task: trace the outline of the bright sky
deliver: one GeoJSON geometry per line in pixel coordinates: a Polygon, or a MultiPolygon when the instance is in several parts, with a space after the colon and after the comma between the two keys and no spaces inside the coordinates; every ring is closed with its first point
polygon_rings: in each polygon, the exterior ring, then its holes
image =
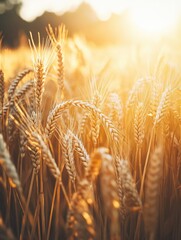
{"type": "MultiPolygon", "coordinates": [[[[90,4],[96,12],[101,19],[105,19],[109,17],[111,13],[118,13],[129,7],[134,8],[135,6],[138,10],[139,9],[145,5],[147,9],[151,3],[152,7],[153,9],[154,7],[153,6],[157,6],[157,9],[169,9],[169,12],[171,12],[171,15],[178,15],[178,11],[180,11],[181,13],[181,0],[86,0],[83,2],[86,2],[90,4]]],[[[40,15],[45,11],[50,11],[58,13],[63,13],[69,10],[75,9],[84,0],[22,0],[23,4],[20,15],[26,20],[30,21],[40,15]]]]}

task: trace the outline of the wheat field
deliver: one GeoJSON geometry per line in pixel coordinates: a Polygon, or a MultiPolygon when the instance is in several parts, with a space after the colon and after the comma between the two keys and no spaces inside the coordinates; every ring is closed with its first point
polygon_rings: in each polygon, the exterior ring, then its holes
{"type": "Polygon", "coordinates": [[[68,38],[66,29],[62,27],[56,32],[49,26],[47,30],[47,39],[43,40],[39,34],[35,36],[30,35],[29,46],[22,46],[13,51],[3,48],[0,53],[1,58],[0,81],[0,222],[0,240],[27,239],[40,239],[44,240],[55,239],[86,239],[107,240],[146,239],[150,240],[159,239],[169,240],[174,239],[181,239],[181,86],[179,67],[180,61],[176,45],[172,53],[170,48],[158,53],[159,46],[149,54],[150,59],[145,61],[146,49],[122,48],[98,48],[81,37],[68,38]],[[34,38],[38,38],[38,46],[34,45],[34,38]]]}

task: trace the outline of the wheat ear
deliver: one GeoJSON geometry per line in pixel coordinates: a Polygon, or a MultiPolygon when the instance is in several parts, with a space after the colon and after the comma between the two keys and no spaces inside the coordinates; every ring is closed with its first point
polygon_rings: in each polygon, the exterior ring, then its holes
{"type": "Polygon", "coordinates": [[[97,115],[97,116],[101,121],[106,131],[106,133],[109,133],[110,137],[115,141],[115,145],[118,144],[119,140],[119,134],[115,128],[112,123],[100,110],[96,108],[92,105],[86,102],[85,102],[78,100],[71,100],[64,102],[57,105],[54,108],[49,114],[47,120],[47,122],[45,130],[47,137],[50,137],[53,133],[56,127],[56,122],[59,117],[64,110],[73,106],[80,107],[78,108],[84,109],[93,113],[97,115]]]}
{"type": "Polygon", "coordinates": [[[56,47],[57,63],[57,77],[59,89],[61,93],[61,97],[63,98],[64,86],[65,75],[64,66],[64,60],[62,50],[62,44],[59,42],[63,42],[65,40],[67,33],[66,29],[65,29],[64,25],[61,26],[59,34],[60,34],[59,39],[60,37],[60,41],[56,39],[56,37],[52,28],[51,25],[48,25],[47,31],[48,33],[48,35],[51,41],[55,46],[56,47]]]}
{"type": "Polygon", "coordinates": [[[86,170],[90,159],[90,158],[82,142],[78,137],[79,136],[75,135],[72,131],[70,134],[72,135],[73,139],[73,143],[75,151],[77,152],[83,165],[86,170]]]}
{"type": "Polygon", "coordinates": [[[34,132],[31,134],[32,138],[32,143],[35,139],[38,144],[41,150],[41,152],[43,159],[48,167],[53,176],[57,179],[60,184],[61,182],[61,174],[59,169],[54,158],[53,157],[48,147],[43,139],[40,135],[41,134],[39,134],[35,132],[34,132]]]}
{"type": "Polygon", "coordinates": [[[73,139],[72,135],[68,132],[63,138],[62,144],[63,158],[64,156],[65,166],[66,168],[70,178],[73,183],[75,183],[76,176],[76,172],[74,159],[73,148],[73,139]]]}
{"type": "Polygon", "coordinates": [[[161,147],[157,147],[151,156],[148,168],[145,184],[145,193],[144,214],[145,230],[149,240],[153,240],[156,239],[156,234],[158,218],[158,212],[159,212],[158,208],[160,191],[160,181],[162,174],[161,172],[162,168],[162,156],[163,152],[161,147]]]}
{"type": "Polygon", "coordinates": [[[18,174],[16,169],[12,161],[8,150],[7,149],[5,142],[4,142],[2,134],[0,134],[0,164],[2,164],[2,166],[9,179],[9,180],[11,187],[16,188],[18,188],[17,189],[21,195],[22,193],[22,189],[18,174]]]}
{"type": "Polygon", "coordinates": [[[113,163],[113,159],[111,155],[107,153],[109,152],[105,148],[105,152],[102,153],[102,164],[100,172],[100,178],[101,194],[103,198],[104,210],[110,221],[111,229],[110,239],[118,239],[118,236],[120,236],[120,234],[119,227],[120,229],[119,220],[119,210],[120,206],[118,194],[118,190],[117,185],[115,172],[113,163]]]}
{"type": "MultiPolygon", "coordinates": [[[[98,115],[92,112],[91,117],[90,115],[91,127],[91,133],[93,141],[94,147],[98,146],[97,145],[98,137],[99,137],[100,127],[100,119],[96,116],[98,115]]],[[[101,104],[101,98],[99,94],[97,92],[94,97],[93,101],[92,101],[94,106],[99,109],[101,104]]]]}
{"type": "Polygon", "coordinates": [[[158,107],[156,113],[154,124],[154,126],[160,122],[165,116],[166,112],[167,113],[170,103],[170,98],[171,92],[172,92],[170,88],[166,88],[164,92],[162,94],[158,107]]]}
{"type": "Polygon", "coordinates": [[[8,92],[8,100],[10,101],[14,94],[18,85],[20,82],[21,81],[22,81],[25,76],[32,72],[32,69],[27,69],[23,70],[21,73],[20,72],[17,76],[12,82],[9,87],[8,92]]]}
{"type": "Polygon", "coordinates": [[[134,124],[134,135],[136,144],[140,147],[142,144],[144,139],[145,131],[145,122],[146,118],[144,112],[144,106],[142,102],[139,102],[137,106],[135,111],[134,124]]]}
{"type": "Polygon", "coordinates": [[[140,208],[142,204],[137,190],[130,171],[129,165],[127,160],[120,160],[119,165],[118,174],[119,174],[118,176],[122,185],[123,197],[124,205],[129,209],[140,208]]]}
{"type": "Polygon", "coordinates": [[[109,97],[109,99],[110,117],[116,127],[120,130],[122,130],[123,120],[123,109],[121,101],[119,95],[116,93],[111,93],[109,97]]]}
{"type": "Polygon", "coordinates": [[[79,183],[79,185],[77,191],[73,196],[71,202],[70,208],[68,213],[67,222],[67,235],[68,239],[72,240],[75,239],[87,239],[91,240],[95,239],[96,234],[95,231],[94,220],[92,214],[90,210],[90,204],[92,204],[93,200],[93,195],[92,188],[90,188],[90,182],[85,179],[79,183]]]}

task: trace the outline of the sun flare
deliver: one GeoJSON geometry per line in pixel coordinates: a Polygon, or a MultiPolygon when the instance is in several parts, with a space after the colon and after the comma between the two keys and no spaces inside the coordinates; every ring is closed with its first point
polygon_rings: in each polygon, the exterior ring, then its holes
{"type": "Polygon", "coordinates": [[[177,22],[177,18],[178,14],[177,15],[176,10],[171,4],[171,3],[166,5],[162,4],[153,4],[149,3],[151,4],[144,4],[133,7],[131,11],[131,17],[134,24],[138,29],[145,33],[150,34],[164,34],[169,32],[173,29],[177,22]]]}

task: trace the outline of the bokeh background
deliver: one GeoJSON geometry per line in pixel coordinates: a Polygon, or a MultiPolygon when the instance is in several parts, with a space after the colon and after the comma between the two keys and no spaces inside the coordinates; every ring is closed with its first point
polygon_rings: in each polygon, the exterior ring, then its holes
{"type": "MultiPolygon", "coordinates": [[[[50,23],[54,27],[64,23],[71,37],[74,33],[83,35],[88,41],[98,44],[139,44],[140,39],[144,41],[151,38],[146,36],[136,28],[130,13],[133,7],[141,8],[148,3],[147,1],[135,0],[136,1],[126,0],[102,1],[89,0],[85,1],[79,0],[65,0],[63,1],[53,0],[0,0],[0,30],[3,34],[3,44],[12,47],[16,47],[26,39],[30,31],[34,33],[40,32],[43,37],[46,33],[45,27],[50,23]]],[[[161,0],[154,3],[162,2],[160,5],[160,10],[166,6],[169,10],[167,18],[169,19],[175,15],[177,18],[171,32],[167,36],[159,34],[159,36],[155,36],[150,40],[153,42],[159,38],[166,38],[170,41],[179,39],[181,35],[181,19],[180,15],[181,11],[181,1],[177,0],[172,1],[168,0],[164,1],[161,0]]],[[[152,13],[154,21],[155,16],[161,14],[153,10],[152,13]]]]}

